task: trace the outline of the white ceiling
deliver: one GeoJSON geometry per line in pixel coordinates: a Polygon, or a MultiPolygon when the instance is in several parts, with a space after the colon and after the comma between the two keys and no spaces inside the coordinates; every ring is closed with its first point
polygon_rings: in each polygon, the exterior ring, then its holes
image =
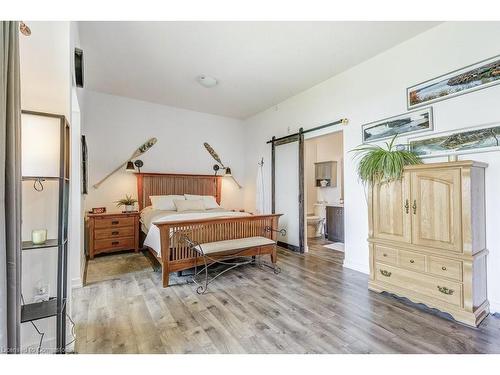
{"type": "Polygon", "coordinates": [[[85,70],[85,87],[92,90],[198,111],[238,118],[245,118],[266,109],[436,25],[436,22],[79,22],[81,44],[84,50],[85,70]],[[220,85],[209,89],[200,86],[195,79],[199,74],[207,74],[218,79],[220,85]]]}

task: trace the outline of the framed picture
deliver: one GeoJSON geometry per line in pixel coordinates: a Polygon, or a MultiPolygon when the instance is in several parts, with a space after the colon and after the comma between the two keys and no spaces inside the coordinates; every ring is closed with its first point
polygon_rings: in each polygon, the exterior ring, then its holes
{"type": "Polygon", "coordinates": [[[394,137],[395,135],[400,134],[423,132],[433,130],[433,116],[431,107],[427,107],[422,109],[406,113],[381,120],[366,124],[362,126],[362,137],[363,143],[372,142],[394,137]]]}
{"type": "Polygon", "coordinates": [[[500,84],[500,55],[494,57],[463,68],[413,86],[407,89],[407,107],[410,109],[447,99],[495,85],[500,84]]]}
{"type": "Polygon", "coordinates": [[[500,150],[500,123],[496,123],[465,129],[458,131],[454,130],[437,134],[427,138],[409,139],[409,149],[422,157],[438,157],[442,156],[476,153],[481,152],[496,151],[500,150]]]}

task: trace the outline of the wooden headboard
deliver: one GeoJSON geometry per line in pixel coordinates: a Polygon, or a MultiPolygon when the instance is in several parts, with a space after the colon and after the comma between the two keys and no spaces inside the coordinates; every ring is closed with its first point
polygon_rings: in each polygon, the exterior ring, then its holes
{"type": "Polygon", "coordinates": [[[148,173],[136,173],[138,192],[139,210],[151,205],[150,196],[157,195],[180,195],[184,194],[205,195],[213,195],[219,205],[221,200],[221,189],[222,177],[213,175],[176,174],[148,173]]]}

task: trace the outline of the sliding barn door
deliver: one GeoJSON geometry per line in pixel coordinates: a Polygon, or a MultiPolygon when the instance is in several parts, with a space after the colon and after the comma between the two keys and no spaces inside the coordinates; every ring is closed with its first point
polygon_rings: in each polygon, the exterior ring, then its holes
{"type": "Polygon", "coordinates": [[[281,245],[295,251],[304,252],[304,234],[303,169],[303,137],[300,133],[298,136],[281,141],[274,142],[274,171],[273,175],[274,195],[273,209],[275,213],[283,214],[279,221],[279,229],[286,229],[286,236],[278,236],[278,241],[283,243],[281,245]]]}

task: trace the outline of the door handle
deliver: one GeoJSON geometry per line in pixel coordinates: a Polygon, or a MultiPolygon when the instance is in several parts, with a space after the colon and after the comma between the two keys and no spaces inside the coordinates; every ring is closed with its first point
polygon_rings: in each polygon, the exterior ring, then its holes
{"type": "Polygon", "coordinates": [[[404,207],[405,209],[406,214],[410,213],[409,212],[409,201],[410,200],[406,199],[404,207]]]}
{"type": "Polygon", "coordinates": [[[417,204],[415,199],[413,202],[412,209],[413,207],[413,214],[416,214],[417,210],[417,204]]]}

